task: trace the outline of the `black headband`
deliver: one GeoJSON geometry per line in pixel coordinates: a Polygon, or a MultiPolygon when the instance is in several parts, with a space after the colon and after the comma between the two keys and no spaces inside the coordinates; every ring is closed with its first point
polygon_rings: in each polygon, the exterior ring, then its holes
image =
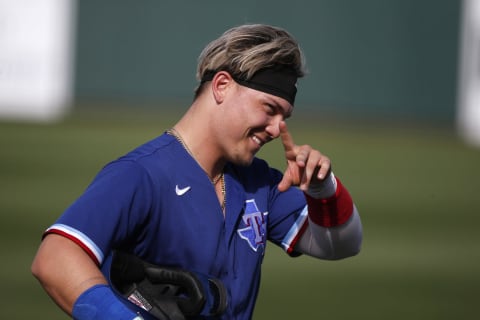
{"type": "MultiPolygon", "coordinates": [[[[297,90],[296,86],[297,78],[297,74],[293,68],[291,67],[280,65],[275,65],[277,66],[262,69],[257,72],[248,80],[233,76],[232,76],[236,82],[243,86],[277,96],[283,98],[293,105],[294,103],[297,90]]],[[[208,81],[212,80],[217,71],[207,71],[202,78],[202,83],[208,81]]]]}

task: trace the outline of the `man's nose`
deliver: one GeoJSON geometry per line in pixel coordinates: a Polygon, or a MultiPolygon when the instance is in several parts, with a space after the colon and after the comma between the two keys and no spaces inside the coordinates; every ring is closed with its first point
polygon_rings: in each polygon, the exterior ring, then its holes
{"type": "Polygon", "coordinates": [[[280,116],[276,116],[271,120],[269,124],[266,128],[266,131],[270,138],[271,139],[275,139],[279,137],[280,135],[280,130],[279,126],[280,122],[284,119],[280,116]]]}

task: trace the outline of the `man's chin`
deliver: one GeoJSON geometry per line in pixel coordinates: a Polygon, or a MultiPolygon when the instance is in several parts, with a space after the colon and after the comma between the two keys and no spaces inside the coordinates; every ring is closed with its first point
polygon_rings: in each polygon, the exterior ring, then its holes
{"type": "Polygon", "coordinates": [[[254,155],[251,156],[253,157],[247,158],[235,159],[234,161],[230,161],[233,163],[238,166],[242,166],[246,167],[251,165],[253,161],[254,157],[254,155]]]}

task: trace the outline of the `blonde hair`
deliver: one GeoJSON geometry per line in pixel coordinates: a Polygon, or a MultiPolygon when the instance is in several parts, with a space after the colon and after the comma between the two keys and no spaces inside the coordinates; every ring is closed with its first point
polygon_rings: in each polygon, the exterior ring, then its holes
{"type": "MultiPolygon", "coordinates": [[[[258,71],[265,68],[277,65],[286,65],[293,69],[296,73],[298,78],[303,77],[306,73],[304,56],[296,40],[286,30],[273,26],[261,24],[246,24],[229,29],[218,38],[207,45],[198,58],[196,77],[200,82],[207,72],[228,71],[234,77],[248,80],[258,71]]],[[[195,91],[195,98],[201,93],[203,86],[203,82],[201,82],[195,91]]]]}

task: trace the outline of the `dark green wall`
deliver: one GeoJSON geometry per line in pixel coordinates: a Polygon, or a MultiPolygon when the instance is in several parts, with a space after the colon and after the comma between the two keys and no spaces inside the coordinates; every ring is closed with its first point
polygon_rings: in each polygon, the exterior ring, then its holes
{"type": "Polygon", "coordinates": [[[228,28],[246,22],[267,23],[282,26],[296,36],[305,52],[310,74],[299,83],[298,106],[359,116],[431,117],[442,120],[454,118],[460,2],[455,0],[400,0],[236,1],[215,1],[105,0],[101,1],[81,0],[79,4],[76,91],[78,100],[124,101],[134,105],[139,102],[178,102],[188,104],[196,83],[194,77],[197,57],[204,45],[228,28]]]}

